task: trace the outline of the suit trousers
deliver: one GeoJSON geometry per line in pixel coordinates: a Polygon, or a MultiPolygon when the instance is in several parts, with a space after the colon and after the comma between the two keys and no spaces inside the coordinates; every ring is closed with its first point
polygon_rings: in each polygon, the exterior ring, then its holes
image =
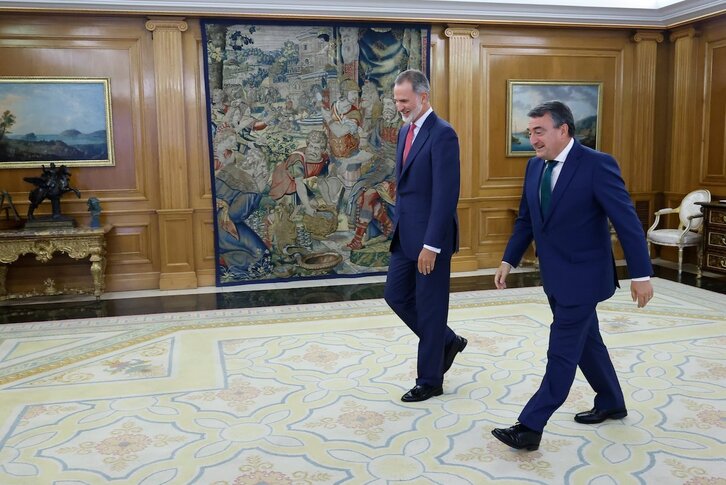
{"type": "Polygon", "coordinates": [[[598,409],[606,410],[625,407],[623,394],[607,349],[601,337],[596,309],[597,302],[590,304],[574,306],[559,305],[553,297],[548,297],[553,314],[553,322],[550,328],[549,344],[545,374],[539,388],[525,406],[519,417],[519,422],[532,429],[541,432],[551,416],[565,401],[573,383],[578,365],[596,394],[594,406],[598,409]]]}
{"type": "Polygon", "coordinates": [[[419,339],[417,365],[416,385],[441,386],[443,382],[443,360],[445,346],[454,342],[455,334],[447,325],[449,299],[451,258],[439,255],[436,259],[433,272],[426,276],[417,271],[417,260],[408,259],[394,237],[384,294],[385,300],[392,309],[419,339]]]}

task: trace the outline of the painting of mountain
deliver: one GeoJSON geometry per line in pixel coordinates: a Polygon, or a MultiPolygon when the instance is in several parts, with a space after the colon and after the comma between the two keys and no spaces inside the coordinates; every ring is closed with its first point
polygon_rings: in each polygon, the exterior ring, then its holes
{"type": "Polygon", "coordinates": [[[111,121],[110,88],[108,79],[26,78],[0,78],[0,168],[31,167],[56,162],[71,166],[114,165],[111,121]]]}
{"type": "Polygon", "coordinates": [[[507,157],[530,157],[535,155],[529,140],[529,135],[526,130],[529,120],[527,114],[531,109],[543,102],[551,100],[558,100],[568,105],[572,112],[575,122],[575,136],[580,143],[594,149],[599,149],[599,123],[601,107],[602,89],[602,82],[552,81],[513,81],[508,81],[507,157]]]}

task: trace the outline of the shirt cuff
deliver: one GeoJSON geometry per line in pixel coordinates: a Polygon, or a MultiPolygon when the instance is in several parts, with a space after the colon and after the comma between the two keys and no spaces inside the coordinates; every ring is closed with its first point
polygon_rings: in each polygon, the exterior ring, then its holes
{"type": "Polygon", "coordinates": [[[648,281],[652,278],[649,276],[644,276],[646,277],[631,278],[631,281],[648,281]]]}
{"type": "Polygon", "coordinates": [[[441,250],[440,248],[437,248],[424,244],[423,247],[434,252],[438,254],[442,251],[441,250]]]}

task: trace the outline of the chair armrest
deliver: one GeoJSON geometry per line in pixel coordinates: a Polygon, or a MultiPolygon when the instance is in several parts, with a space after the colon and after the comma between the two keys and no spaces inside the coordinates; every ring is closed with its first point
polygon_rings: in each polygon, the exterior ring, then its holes
{"type": "Polygon", "coordinates": [[[675,209],[671,208],[667,208],[661,209],[655,212],[655,215],[658,216],[662,215],[675,213],[679,213],[680,209],[680,207],[675,209]]]}
{"type": "Polygon", "coordinates": [[[684,234],[688,231],[690,230],[693,220],[696,219],[703,218],[703,214],[702,213],[700,214],[695,214],[687,217],[688,222],[685,228],[684,233],[684,234]]]}
{"type": "Polygon", "coordinates": [[[691,226],[694,219],[704,218],[702,213],[700,214],[695,214],[687,217],[688,222],[686,226],[680,236],[679,241],[680,243],[683,239],[687,233],[691,230],[691,226]]]}
{"type": "Polygon", "coordinates": [[[656,216],[654,222],[650,228],[648,229],[647,233],[649,233],[654,230],[655,230],[658,225],[661,215],[679,213],[680,207],[674,209],[672,208],[666,208],[658,210],[653,214],[656,216]]]}
{"type": "Polygon", "coordinates": [[[680,235],[678,243],[682,243],[685,236],[690,230],[691,232],[691,226],[694,219],[704,218],[702,213],[700,214],[695,214],[687,217],[688,222],[683,230],[680,235]]]}

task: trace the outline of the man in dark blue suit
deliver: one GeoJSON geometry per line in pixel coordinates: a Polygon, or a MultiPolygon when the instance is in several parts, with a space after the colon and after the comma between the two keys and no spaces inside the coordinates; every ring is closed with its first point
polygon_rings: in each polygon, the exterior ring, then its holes
{"type": "Polygon", "coordinates": [[[453,128],[434,113],[430,106],[430,87],[427,77],[418,70],[407,70],[398,75],[394,85],[394,97],[398,111],[406,124],[399,131],[396,162],[397,192],[391,254],[384,296],[389,306],[419,338],[416,385],[400,398],[405,402],[422,401],[442,394],[443,374],[450,368],[457,353],[461,352],[467,344],[467,340],[455,334],[447,325],[451,261],[452,256],[458,249],[458,221],[456,212],[460,186],[460,167],[458,138],[453,128]]]}
{"type": "Polygon", "coordinates": [[[585,424],[594,424],[610,419],[621,419],[627,415],[623,394],[607,350],[600,335],[596,307],[598,303],[611,297],[618,285],[611,245],[608,219],[615,229],[624,252],[631,279],[631,297],[643,308],[654,295],[650,279],[652,269],[644,233],[621,175],[618,164],[611,156],[583,146],[574,137],[574,119],[569,107],[558,101],[550,101],[537,106],[528,113],[530,140],[536,154],[527,164],[518,218],[495,278],[497,288],[503,288],[511,267],[518,264],[531,241],[535,241],[542,282],[553,314],[545,373],[540,387],[520,413],[518,423],[511,427],[494,429],[493,435],[509,446],[519,449],[537,450],[547,420],[567,398],[578,365],[596,394],[592,410],[576,414],[575,421],[585,424]]]}

